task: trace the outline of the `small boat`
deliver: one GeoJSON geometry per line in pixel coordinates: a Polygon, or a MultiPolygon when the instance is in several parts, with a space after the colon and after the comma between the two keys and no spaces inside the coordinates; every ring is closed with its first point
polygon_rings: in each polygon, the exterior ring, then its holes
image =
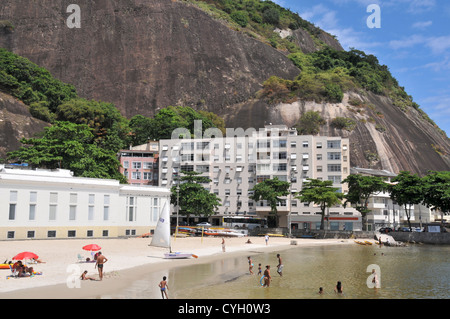
{"type": "Polygon", "coordinates": [[[368,245],[372,245],[372,242],[368,241],[363,241],[368,245]]]}
{"type": "Polygon", "coordinates": [[[152,240],[149,246],[161,247],[169,249],[169,252],[164,254],[164,258],[169,259],[178,259],[194,257],[195,258],[199,257],[190,253],[172,252],[171,248],[171,244],[170,237],[171,237],[170,230],[170,215],[169,206],[167,202],[166,202],[163,207],[155,230],[153,235],[152,240]]]}
{"type": "Polygon", "coordinates": [[[198,256],[190,253],[187,253],[175,252],[173,253],[166,253],[164,258],[167,259],[183,259],[192,258],[190,257],[198,258],[198,256]]]}
{"type": "Polygon", "coordinates": [[[355,243],[362,245],[366,245],[366,243],[365,242],[357,241],[355,239],[355,243]]]}
{"type": "MultiPolygon", "coordinates": [[[[10,265],[8,264],[0,264],[0,269],[10,269],[10,265]]],[[[12,264],[11,265],[12,267],[12,264]]]]}

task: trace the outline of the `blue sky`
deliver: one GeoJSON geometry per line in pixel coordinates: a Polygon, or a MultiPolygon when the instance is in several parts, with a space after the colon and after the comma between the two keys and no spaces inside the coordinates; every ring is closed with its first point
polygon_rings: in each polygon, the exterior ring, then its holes
{"type": "Polygon", "coordinates": [[[450,0],[326,0],[322,1],[308,0],[273,0],[278,4],[299,14],[301,17],[337,37],[343,47],[347,50],[352,47],[377,56],[381,64],[387,65],[392,74],[420,106],[437,124],[450,137],[450,0]],[[369,28],[366,21],[374,11],[367,12],[367,7],[372,4],[377,4],[380,9],[380,28],[369,28]]]}

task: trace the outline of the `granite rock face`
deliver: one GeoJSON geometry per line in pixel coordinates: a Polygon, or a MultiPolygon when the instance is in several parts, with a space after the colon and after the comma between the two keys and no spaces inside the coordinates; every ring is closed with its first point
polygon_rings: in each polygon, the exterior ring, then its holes
{"type": "MultiPolygon", "coordinates": [[[[351,166],[387,169],[394,171],[407,170],[422,174],[429,170],[450,170],[450,148],[448,138],[443,136],[414,109],[402,112],[387,98],[368,93],[359,98],[374,106],[359,113],[351,111],[348,101],[348,93],[341,104],[319,103],[300,101],[291,104],[270,105],[256,97],[264,81],[273,75],[293,80],[300,72],[286,56],[286,52],[281,52],[241,31],[235,30],[224,22],[213,18],[197,7],[185,1],[167,0],[76,0],[81,10],[81,28],[69,28],[66,23],[70,15],[66,10],[73,0],[2,0],[0,11],[0,46],[26,58],[50,71],[52,75],[64,82],[73,84],[81,97],[114,103],[127,118],[137,115],[152,116],[160,109],[169,105],[182,105],[213,112],[225,118],[227,127],[259,128],[268,123],[293,125],[306,110],[318,110],[327,121],[320,134],[345,136],[350,138],[352,149],[351,166]],[[353,131],[337,130],[329,124],[336,115],[350,117],[357,122],[353,131]]],[[[305,53],[317,50],[311,35],[303,29],[292,31],[292,37],[305,53]]],[[[0,127],[0,136],[20,137],[33,133],[20,129],[13,135],[14,125],[0,127]]],[[[335,38],[324,32],[315,36],[337,50],[343,49],[335,38]]],[[[0,148],[10,150],[18,148],[18,141],[7,140],[0,139],[0,148]]]]}

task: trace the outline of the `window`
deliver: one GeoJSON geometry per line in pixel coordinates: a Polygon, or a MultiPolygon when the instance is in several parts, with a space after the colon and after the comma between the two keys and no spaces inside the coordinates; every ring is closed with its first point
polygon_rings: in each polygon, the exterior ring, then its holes
{"type": "Polygon", "coordinates": [[[76,231],[74,230],[69,230],[68,233],[68,237],[71,238],[76,237],[76,231]]]}
{"type": "Polygon", "coordinates": [[[322,172],[322,166],[317,166],[317,172],[322,172]]]}
{"type": "Polygon", "coordinates": [[[135,169],[141,169],[142,165],[142,163],[140,162],[133,162],[132,164],[132,168],[135,169]]]}
{"type": "Polygon", "coordinates": [[[10,204],[9,209],[9,220],[15,220],[16,210],[16,204],[10,204]]]}
{"type": "Polygon", "coordinates": [[[129,161],[124,161],[123,164],[123,168],[128,169],[129,167],[129,161]]]}
{"type": "Polygon", "coordinates": [[[47,232],[47,238],[55,238],[56,236],[56,232],[55,230],[51,230],[47,232]]]}
{"type": "Polygon", "coordinates": [[[208,149],[209,149],[210,142],[197,142],[197,149],[203,149],[201,150],[208,149]]]}
{"type": "Polygon", "coordinates": [[[330,175],[332,176],[328,176],[328,180],[333,181],[334,184],[340,184],[341,182],[341,176],[339,175],[330,175]]]}
{"type": "Polygon", "coordinates": [[[10,191],[10,196],[9,213],[9,220],[15,220],[16,216],[17,196],[17,191],[10,191]]]}
{"type": "Polygon", "coordinates": [[[181,171],[186,171],[190,172],[194,171],[194,166],[192,165],[182,165],[181,167],[181,171]]]}
{"type": "Polygon", "coordinates": [[[273,170],[276,171],[286,171],[287,169],[287,164],[285,163],[282,163],[278,164],[273,164],[273,170]]]}
{"type": "Polygon", "coordinates": [[[327,159],[330,160],[340,160],[341,158],[341,153],[339,152],[328,152],[327,159]]]}
{"type": "Polygon", "coordinates": [[[35,220],[36,214],[36,204],[30,204],[29,207],[29,218],[30,222],[31,220],[35,220]]]}
{"type": "Polygon", "coordinates": [[[341,172],[341,165],[339,164],[328,164],[328,172],[341,172]]]}
{"type": "Polygon", "coordinates": [[[332,148],[337,149],[335,148],[340,148],[341,142],[340,140],[334,140],[330,141],[327,141],[327,146],[329,149],[332,148]]]}
{"type": "Polygon", "coordinates": [[[323,148],[322,147],[322,143],[321,142],[317,142],[316,144],[316,148],[319,149],[323,148]]]}
{"type": "Polygon", "coordinates": [[[88,220],[94,220],[94,206],[89,206],[88,209],[88,220]]]}
{"type": "Polygon", "coordinates": [[[36,203],[37,201],[37,192],[30,192],[30,203],[36,203]]]}
{"type": "Polygon", "coordinates": [[[140,180],[141,178],[141,172],[132,172],[132,179],[136,180],[140,180]]]}
{"type": "Polygon", "coordinates": [[[87,230],[86,236],[89,237],[93,237],[93,230],[87,230]]]}
{"type": "Polygon", "coordinates": [[[146,169],[152,169],[153,167],[153,163],[151,162],[144,162],[143,164],[143,168],[146,169]]]}
{"type": "Polygon", "coordinates": [[[322,154],[317,154],[316,156],[316,160],[322,160],[322,154]]]}
{"type": "Polygon", "coordinates": [[[132,196],[128,197],[127,198],[127,212],[128,216],[127,217],[129,222],[136,221],[136,204],[137,198],[132,196]]]}
{"type": "Polygon", "coordinates": [[[308,148],[309,146],[309,142],[307,141],[303,141],[302,145],[303,145],[304,148],[308,148]]]}
{"type": "Polygon", "coordinates": [[[49,207],[49,220],[53,221],[56,220],[57,209],[57,205],[52,205],[52,203],[49,207]]]}
{"type": "Polygon", "coordinates": [[[108,221],[109,219],[109,211],[110,199],[110,195],[104,195],[104,203],[103,216],[103,220],[108,221]]]}
{"type": "Polygon", "coordinates": [[[290,145],[292,149],[293,148],[296,148],[296,141],[291,141],[290,145]]]}
{"type": "Polygon", "coordinates": [[[257,183],[259,183],[264,181],[268,179],[270,179],[270,175],[259,175],[261,176],[257,176],[257,183]]]}
{"type": "Polygon", "coordinates": [[[27,238],[35,238],[35,231],[27,231],[27,238]]]}
{"type": "Polygon", "coordinates": [[[184,162],[194,161],[194,154],[183,154],[181,157],[181,161],[184,162]]]}
{"type": "Polygon", "coordinates": [[[144,172],[143,175],[143,179],[146,180],[152,180],[152,173],[150,172],[144,172]]]}
{"type": "Polygon", "coordinates": [[[69,212],[69,220],[73,220],[72,221],[76,220],[76,214],[77,206],[75,205],[70,205],[69,212]]]}

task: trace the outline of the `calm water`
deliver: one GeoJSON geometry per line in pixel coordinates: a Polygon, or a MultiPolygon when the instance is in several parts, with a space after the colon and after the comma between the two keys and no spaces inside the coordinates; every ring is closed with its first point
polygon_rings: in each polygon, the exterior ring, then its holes
{"type": "Polygon", "coordinates": [[[428,298],[445,299],[450,297],[450,269],[449,258],[450,246],[436,246],[414,245],[407,247],[389,247],[346,245],[342,246],[308,247],[294,248],[280,252],[283,259],[284,269],[282,278],[276,272],[276,253],[249,253],[255,265],[254,269],[255,275],[249,275],[246,256],[221,260],[210,264],[199,264],[171,270],[167,273],[161,272],[153,273],[133,283],[125,290],[115,295],[102,297],[121,298],[161,298],[157,285],[164,274],[169,277],[169,298],[190,299],[290,299],[345,298],[358,299],[387,298],[391,299],[402,298],[428,298]],[[270,288],[264,288],[259,284],[260,276],[256,275],[258,263],[271,265],[272,282],[270,288]],[[368,288],[366,282],[370,274],[366,268],[373,264],[379,266],[380,289],[368,288]],[[337,296],[333,291],[338,280],[342,282],[344,294],[337,296]],[[323,287],[325,292],[322,296],[317,294],[319,287],[323,287]]]}

